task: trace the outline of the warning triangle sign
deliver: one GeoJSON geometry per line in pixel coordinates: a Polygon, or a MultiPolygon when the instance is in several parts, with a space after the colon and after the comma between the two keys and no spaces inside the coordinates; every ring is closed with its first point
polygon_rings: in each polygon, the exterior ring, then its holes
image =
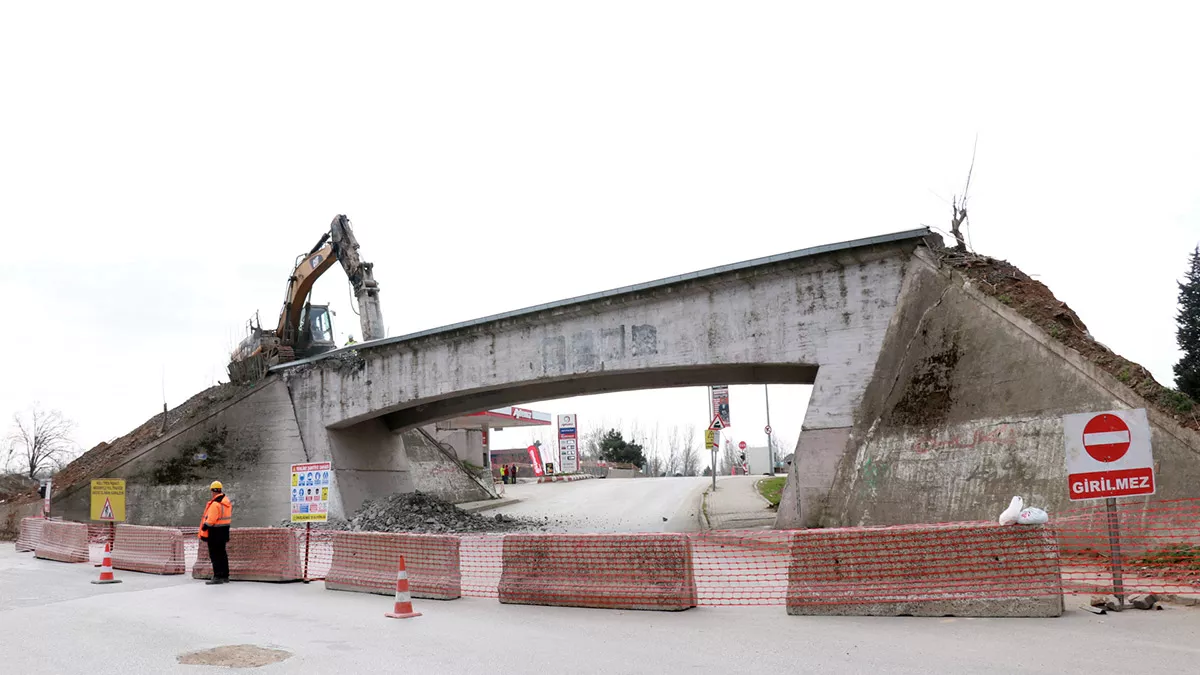
{"type": "Polygon", "coordinates": [[[721,419],[720,415],[716,415],[710,424],[709,429],[715,431],[719,431],[724,429],[725,425],[721,419]]]}
{"type": "Polygon", "coordinates": [[[99,517],[100,520],[115,520],[115,518],[110,499],[107,497],[99,517]]]}

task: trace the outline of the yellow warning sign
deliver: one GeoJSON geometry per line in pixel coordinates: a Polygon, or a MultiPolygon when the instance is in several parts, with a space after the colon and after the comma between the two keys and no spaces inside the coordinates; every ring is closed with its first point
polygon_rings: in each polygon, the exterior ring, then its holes
{"type": "Polygon", "coordinates": [[[116,522],[124,522],[126,518],[125,497],[125,481],[121,479],[97,479],[91,481],[90,520],[116,522]]]}
{"type": "Polygon", "coordinates": [[[705,447],[711,449],[717,449],[719,446],[719,431],[708,429],[705,432],[705,447]]]}

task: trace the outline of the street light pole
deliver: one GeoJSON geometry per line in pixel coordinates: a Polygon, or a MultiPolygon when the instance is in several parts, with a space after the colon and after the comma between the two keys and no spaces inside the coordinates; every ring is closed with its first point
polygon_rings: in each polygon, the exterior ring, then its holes
{"type": "Polygon", "coordinates": [[[775,476],[774,450],[773,452],[772,434],[773,430],[771,425],[769,403],[769,385],[764,384],[764,392],[766,408],[766,425],[768,446],[769,470],[771,476],[775,476]]]}

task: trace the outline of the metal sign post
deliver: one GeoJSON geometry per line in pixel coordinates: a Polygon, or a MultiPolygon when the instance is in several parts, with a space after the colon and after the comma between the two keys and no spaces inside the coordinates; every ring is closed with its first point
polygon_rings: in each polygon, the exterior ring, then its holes
{"type": "Polygon", "coordinates": [[[1150,426],[1145,409],[1132,409],[1068,415],[1063,417],[1068,493],[1071,502],[1104,499],[1110,548],[1110,562],[1112,578],[1112,593],[1117,599],[1117,612],[1124,608],[1123,558],[1120,537],[1120,526],[1116,497],[1153,495],[1155,491],[1155,474],[1152,454],[1150,426]]]}
{"type": "Polygon", "coordinates": [[[1111,559],[1113,594],[1117,599],[1118,603],[1117,611],[1121,610],[1124,606],[1123,569],[1122,553],[1120,543],[1120,535],[1119,520],[1115,498],[1109,497],[1106,501],[1106,507],[1111,559]]]}
{"type": "Polygon", "coordinates": [[[332,466],[330,462],[294,464],[290,467],[290,487],[291,523],[305,522],[305,548],[302,577],[305,583],[310,581],[308,573],[312,522],[327,522],[330,493],[332,489],[332,466]]]}
{"type": "Polygon", "coordinates": [[[717,453],[719,442],[719,431],[712,429],[705,430],[705,444],[710,449],[711,457],[712,489],[716,490],[717,458],[717,453]]]}

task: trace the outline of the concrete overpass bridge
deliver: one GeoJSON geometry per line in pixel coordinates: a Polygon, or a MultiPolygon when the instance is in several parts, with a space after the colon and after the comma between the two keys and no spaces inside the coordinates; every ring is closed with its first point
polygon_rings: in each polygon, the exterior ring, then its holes
{"type": "MultiPolygon", "coordinates": [[[[813,384],[807,410],[775,411],[804,418],[777,524],[784,527],[993,518],[1014,493],[1052,508],[1065,507],[1060,414],[1128,407],[1152,407],[1157,455],[1180,469],[1174,476],[1197,476],[1198,440],[1124,386],[944,264],[940,237],[919,229],[805,249],[556,302],[357,346],[277,368],[287,384],[307,455],[333,460],[348,511],[356,507],[359,496],[406,489],[405,467],[386,458],[402,458],[395,433],[460,414],[504,405],[623,390],[721,384],[813,384]]],[[[1164,476],[1160,494],[1188,494],[1187,482],[1164,476]]]]}
{"type": "MultiPolygon", "coordinates": [[[[939,237],[919,229],[796,251],[538,306],[370,343],[275,367],[266,382],[187,429],[159,440],[106,476],[129,478],[131,502],[146,505],[133,522],[190,524],[194,514],[184,509],[196,487],[186,466],[198,443],[220,448],[221,464],[208,461],[203,469],[226,476],[244,525],[275,524],[288,517],[287,491],[279,485],[289,462],[332,461],[335,471],[333,515],[352,514],[365,499],[417,489],[463,496],[481,489],[456,461],[442,457],[429,432],[437,421],[506,405],[613,391],[718,384],[813,384],[807,410],[773,410],[805,419],[775,525],[791,527],[993,519],[1014,494],[1055,511],[1067,507],[1061,414],[1119,408],[1148,408],[1158,470],[1156,500],[1192,496],[1200,471],[1200,439],[1155,406],[956,271],[964,264],[989,264],[978,256],[949,260],[939,237]]],[[[87,520],[85,489],[68,498],[67,516],[87,520]]]]}

